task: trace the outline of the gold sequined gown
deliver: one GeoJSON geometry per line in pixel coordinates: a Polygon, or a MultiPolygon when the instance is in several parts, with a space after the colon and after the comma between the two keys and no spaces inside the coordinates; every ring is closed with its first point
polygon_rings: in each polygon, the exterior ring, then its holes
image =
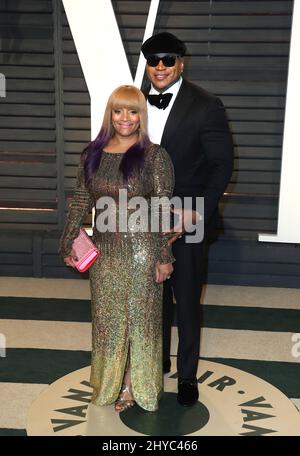
{"type": "Polygon", "coordinates": [[[96,405],[106,405],[114,403],[118,397],[127,363],[130,357],[132,391],[136,401],[144,410],[153,411],[158,408],[158,402],[163,389],[162,356],[162,285],[155,282],[155,265],[158,260],[162,264],[175,261],[170,248],[166,245],[167,239],[160,236],[159,232],[134,232],[129,222],[128,232],[121,232],[118,222],[119,200],[119,189],[127,190],[127,199],[142,195],[149,203],[151,196],[171,197],[174,185],[174,173],[171,159],[165,150],[157,145],[153,145],[146,151],[143,172],[135,172],[125,186],[119,167],[123,154],[103,152],[99,168],[90,186],[86,188],[84,181],[83,156],[78,168],[76,187],[67,217],[64,231],[60,240],[59,253],[64,257],[70,254],[72,243],[89,211],[95,206],[95,221],[100,216],[107,207],[101,209],[96,203],[100,197],[111,197],[115,201],[116,231],[98,232],[97,221],[94,225],[92,240],[100,249],[100,256],[89,269],[90,275],[92,314],[92,355],[90,384],[93,388],[92,402],[96,405]]]}

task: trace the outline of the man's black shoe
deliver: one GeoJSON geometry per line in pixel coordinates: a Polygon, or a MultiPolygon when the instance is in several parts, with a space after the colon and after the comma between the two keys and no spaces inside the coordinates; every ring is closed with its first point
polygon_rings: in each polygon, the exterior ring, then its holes
{"type": "Polygon", "coordinates": [[[177,400],[180,405],[185,406],[190,406],[194,405],[197,401],[199,397],[198,387],[197,385],[197,381],[193,379],[179,379],[178,382],[178,391],[177,400]]]}
{"type": "Polygon", "coordinates": [[[163,373],[165,374],[170,372],[171,368],[171,363],[168,359],[168,361],[164,361],[163,364],[163,373]]]}

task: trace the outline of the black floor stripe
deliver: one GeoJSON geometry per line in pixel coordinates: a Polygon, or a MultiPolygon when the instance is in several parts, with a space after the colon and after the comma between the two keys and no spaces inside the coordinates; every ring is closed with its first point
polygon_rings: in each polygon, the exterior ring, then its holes
{"type": "Polygon", "coordinates": [[[13,319],[57,321],[89,322],[91,319],[90,300],[68,299],[14,297],[0,297],[0,319],[13,319]]]}
{"type": "Polygon", "coordinates": [[[288,398],[300,398],[300,363],[277,362],[240,359],[218,358],[201,358],[211,361],[224,364],[250,373],[268,382],[283,392],[288,398]]]}
{"type": "MultiPolygon", "coordinates": [[[[201,305],[202,327],[211,328],[261,331],[284,332],[290,332],[295,333],[299,332],[300,310],[290,309],[281,309],[263,308],[210,305],[201,305]]],[[[79,300],[40,298],[0,297],[0,319],[17,319],[34,320],[57,321],[84,322],[90,322],[91,318],[90,311],[90,300],[79,300]]],[[[176,324],[176,315],[173,322],[176,324]]],[[[176,313],[176,306],[173,307],[176,313]]]]}
{"type": "Polygon", "coordinates": [[[0,436],[27,436],[27,433],[25,429],[14,429],[0,428],[0,436]]]}
{"type": "MultiPolygon", "coordinates": [[[[8,349],[6,358],[2,358],[0,362],[2,367],[0,374],[0,382],[32,383],[37,384],[49,384],[69,373],[86,366],[90,365],[90,352],[77,351],[57,350],[27,349],[8,349]]],[[[300,398],[300,363],[295,363],[279,362],[217,358],[204,358],[211,361],[228,365],[245,371],[262,378],[282,391],[287,397],[300,398]]]]}
{"type": "Polygon", "coordinates": [[[1,358],[0,382],[32,383],[35,384],[48,384],[73,371],[84,367],[90,365],[91,359],[90,352],[81,351],[61,350],[29,349],[6,349],[6,358],[1,358]]]}
{"type": "Polygon", "coordinates": [[[284,332],[299,332],[300,310],[288,309],[257,308],[253,307],[243,307],[211,305],[201,306],[203,317],[203,327],[213,328],[245,330],[261,331],[284,332]]]}

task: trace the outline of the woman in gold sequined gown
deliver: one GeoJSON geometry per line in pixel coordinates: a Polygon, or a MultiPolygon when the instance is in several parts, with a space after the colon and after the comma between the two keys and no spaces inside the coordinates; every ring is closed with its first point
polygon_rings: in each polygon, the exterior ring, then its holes
{"type": "Polygon", "coordinates": [[[92,355],[90,384],[93,388],[92,403],[99,405],[115,404],[116,411],[122,411],[135,402],[147,411],[156,411],[163,389],[162,356],[162,282],[170,276],[174,259],[166,237],[150,230],[151,197],[171,197],[174,185],[174,173],[171,159],[161,146],[151,144],[146,133],[147,116],[144,95],[133,86],[121,86],[113,92],[108,101],[101,130],[96,139],[83,151],[78,169],[76,187],[60,242],[59,251],[67,265],[72,265],[72,243],[91,208],[96,207],[92,240],[99,247],[100,255],[90,268],[90,278],[92,313],[92,355]],[[147,230],[137,230],[129,219],[134,210],[127,205],[127,231],[123,230],[118,220],[121,210],[120,189],[124,196],[127,191],[127,201],[134,197],[143,197],[148,205],[147,230]],[[110,207],[101,202],[101,197],[112,198],[110,207]],[[115,215],[116,225],[112,230],[108,221],[115,215]],[[107,223],[107,230],[102,228],[107,223]]]}

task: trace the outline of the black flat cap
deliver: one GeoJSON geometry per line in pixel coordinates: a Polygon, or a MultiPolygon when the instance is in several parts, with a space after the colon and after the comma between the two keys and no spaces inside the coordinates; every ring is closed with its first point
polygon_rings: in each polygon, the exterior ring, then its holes
{"type": "Polygon", "coordinates": [[[186,52],[186,47],[183,41],[182,41],[172,34],[167,32],[163,32],[152,36],[144,42],[141,48],[143,54],[146,59],[151,54],[169,53],[178,54],[176,55],[184,56],[186,52]]]}

